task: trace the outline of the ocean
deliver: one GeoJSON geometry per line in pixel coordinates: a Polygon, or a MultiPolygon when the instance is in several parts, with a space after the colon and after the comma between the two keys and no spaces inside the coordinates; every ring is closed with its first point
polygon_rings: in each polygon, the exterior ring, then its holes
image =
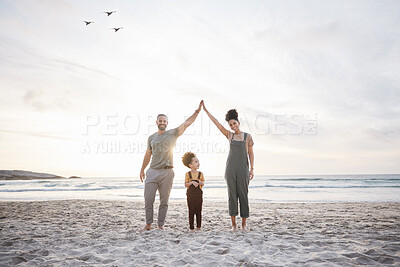
{"type": "MultiPolygon", "coordinates": [[[[249,202],[383,202],[400,202],[400,174],[376,174],[372,175],[256,175],[249,185],[249,202]]],[[[0,181],[0,201],[37,201],[71,199],[125,200],[143,200],[143,194],[144,186],[138,178],[116,177],[98,177],[94,178],[67,179],[57,180],[28,180],[0,181]]],[[[226,182],[222,176],[207,177],[203,191],[204,201],[227,201],[227,195],[226,182]]],[[[182,178],[175,177],[170,197],[171,200],[186,199],[186,190],[182,178]]]]}

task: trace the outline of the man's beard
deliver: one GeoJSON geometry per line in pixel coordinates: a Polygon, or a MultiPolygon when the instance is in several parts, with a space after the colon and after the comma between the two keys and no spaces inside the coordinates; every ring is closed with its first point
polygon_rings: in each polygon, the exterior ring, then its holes
{"type": "Polygon", "coordinates": [[[158,129],[161,130],[165,130],[166,129],[166,125],[158,125],[158,129]]]}

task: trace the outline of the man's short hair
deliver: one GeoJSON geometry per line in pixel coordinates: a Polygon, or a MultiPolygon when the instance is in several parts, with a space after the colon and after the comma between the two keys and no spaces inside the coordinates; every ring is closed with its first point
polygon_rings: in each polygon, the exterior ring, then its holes
{"type": "Polygon", "coordinates": [[[160,116],[164,116],[168,119],[167,115],[163,114],[158,114],[157,117],[157,121],[160,116]]]}

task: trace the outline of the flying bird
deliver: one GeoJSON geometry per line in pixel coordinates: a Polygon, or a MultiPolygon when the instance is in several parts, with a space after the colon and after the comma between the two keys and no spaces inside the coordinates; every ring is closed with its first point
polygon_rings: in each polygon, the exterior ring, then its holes
{"type": "Polygon", "coordinates": [[[86,26],[91,25],[89,24],[94,23],[94,21],[82,21],[86,23],[86,26]]]}
{"type": "Polygon", "coordinates": [[[107,14],[107,16],[109,16],[118,11],[110,11],[108,12],[103,12],[107,14]]]}
{"type": "Polygon", "coordinates": [[[112,29],[116,32],[120,30],[121,29],[123,29],[123,27],[118,27],[120,28],[110,28],[112,29]]]}

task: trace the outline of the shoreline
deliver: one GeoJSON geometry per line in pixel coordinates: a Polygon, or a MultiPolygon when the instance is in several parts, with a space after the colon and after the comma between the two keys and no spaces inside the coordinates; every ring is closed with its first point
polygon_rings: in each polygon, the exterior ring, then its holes
{"type": "MultiPolygon", "coordinates": [[[[164,230],[139,231],[144,225],[144,201],[92,200],[50,200],[52,201],[14,202],[0,202],[1,253],[0,266],[19,264],[24,266],[51,265],[86,266],[106,265],[125,266],[129,265],[140,266],[225,266],[238,265],[261,266],[310,265],[323,264],[332,266],[400,264],[400,203],[250,203],[249,232],[230,233],[230,219],[226,202],[205,202],[203,208],[202,233],[192,233],[188,231],[188,217],[186,200],[171,200],[164,230]]],[[[155,201],[155,221],[157,214],[159,201],[155,201]]]]}
{"type": "MultiPolygon", "coordinates": [[[[259,200],[255,201],[250,199],[249,201],[249,205],[256,204],[400,204],[400,201],[279,201],[259,200]]],[[[144,204],[144,200],[138,199],[131,199],[129,200],[125,199],[121,200],[115,199],[100,199],[102,198],[97,199],[93,198],[94,199],[74,198],[67,198],[63,199],[53,199],[39,200],[41,199],[35,200],[6,200],[0,199],[0,203],[11,203],[16,202],[27,203],[42,202],[65,201],[88,201],[111,202],[135,202],[144,204]]],[[[228,206],[228,200],[224,201],[222,200],[216,200],[203,198],[203,205],[210,203],[216,203],[221,204],[225,203],[228,206]]],[[[186,198],[178,199],[170,199],[169,204],[176,202],[186,202],[186,198]]],[[[156,203],[160,202],[157,195],[155,202],[156,203]]]]}
{"type": "MultiPolygon", "coordinates": [[[[293,178],[288,176],[271,178],[260,176],[249,184],[249,202],[260,203],[323,203],[346,202],[400,202],[400,175],[383,177],[371,175],[367,177],[356,176],[352,177],[342,176],[314,178],[310,176],[293,178]]],[[[0,181],[0,201],[32,201],[78,199],[108,200],[129,201],[143,200],[144,185],[138,180],[118,178],[108,179],[90,179],[86,178],[76,179],[8,181],[0,181]]],[[[223,177],[208,177],[203,194],[204,202],[227,201],[227,196],[226,182],[223,177]]],[[[186,190],[183,181],[175,177],[171,193],[170,200],[175,199],[186,200],[186,190]]]]}

